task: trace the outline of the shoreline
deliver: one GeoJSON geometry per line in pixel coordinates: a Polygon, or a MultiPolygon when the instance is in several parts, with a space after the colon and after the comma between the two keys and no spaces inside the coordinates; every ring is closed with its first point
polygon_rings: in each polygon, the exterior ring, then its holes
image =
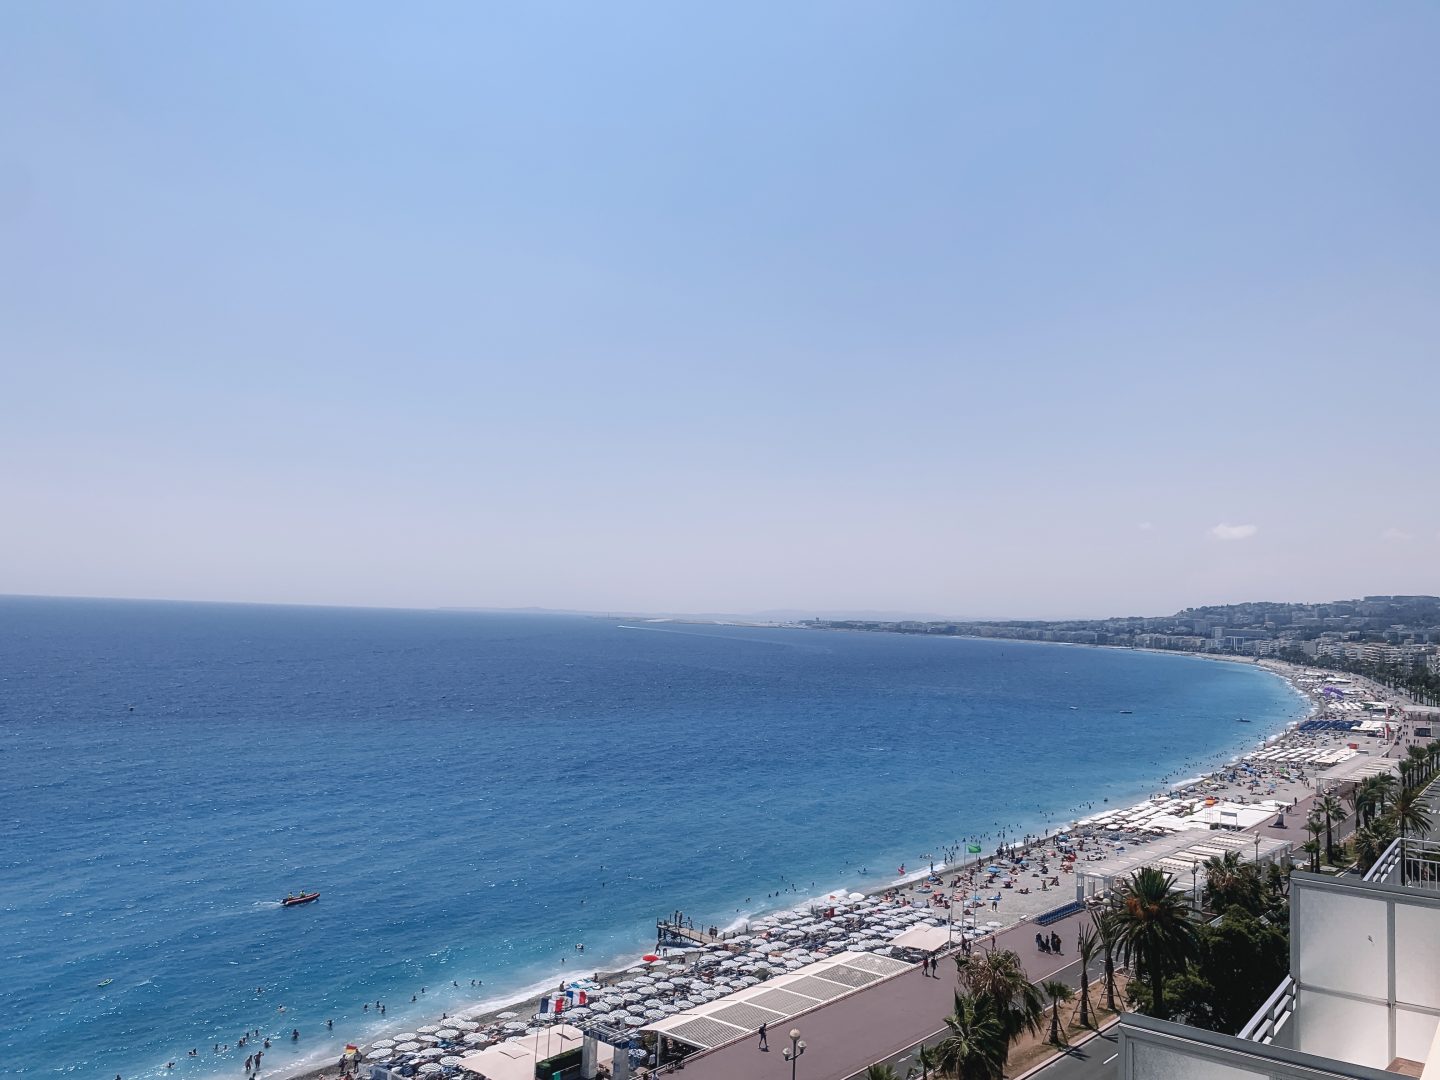
{"type": "MultiPolygon", "coordinates": [[[[620,956],[602,957],[599,964],[584,973],[556,971],[550,979],[510,993],[505,992],[445,1011],[447,1017],[494,1023],[501,1012],[514,1012],[526,1020],[537,1010],[540,998],[553,987],[593,978],[602,985],[616,981],[643,964],[640,958],[649,946],[637,945],[629,963],[620,956]]],[[[813,896],[791,893],[789,903],[778,903],[778,893],[770,905],[745,913],[719,929],[734,934],[771,914],[814,907],[831,896],[860,891],[868,900],[893,892],[912,898],[932,871],[928,869],[908,870],[906,874],[888,878],[881,884],[843,884],[829,890],[816,890],[813,896]]],[[[1281,661],[1268,661],[1242,657],[1212,657],[1161,650],[1133,649],[1123,650],[1244,664],[1278,677],[1304,706],[1280,721],[1278,726],[1266,725],[1258,748],[1247,752],[1254,753],[1279,741],[1320,710],[1317,701],[1296,682],[1306,669],[1281,661]]],[[[1217,750],[1209,759],[1220,763],[1203,770],[1203,775],[1171,781],[1166,776],[1151,784],[1138,784],[1151,790],[1135,797],[1147,801],[1193,787],[1220,775],[1248,755],[1246,751],[1233,751],[1228,745],[1217,750]]],[[[1082,816],[1061,821],[1036,823],[1021,822],[1015,827],[1024,833],[1008,839],[1004,843],[1027,847],[1042,846],[1073,830],[1082,816]]],[[[329,1052],[316,1052],[325,1056],[328,1064],[298,1063],[263,1072],[267,1080],[328,1080],[339,1074],[335,1064],[329,1057],[329,1052]]],[[[971,873],[993,855],[993,851],[983,851],[953,864],[936,858],[933,874],[949,875],[971,873]]],[[[1033,918],[1041,911],[1015,912],[1015,906],[1035,906],[1011,904],[1005,912],[993,912],[1004,928],[1033,918]]],[[[359,1046],[365,1047],[375,1040],[414,1026],[415,1021],[388,1021],[359,1046]]],[[[1067,903],[1066,888],[1027,895],[1048,898],[1041,910],[1067,903]]],[[[1114,646],[1018,641],[1013,643],[1088,648],[1119,648],[1114,646]]],[[[440,1023],[439,1018],[432,1018],[426,1023],[440,1023]]],[[[1000,842],[992,837],[992,848],[1000,842]]],[[[1122,800],[1113,805],[1118,808],[1124,804],[1122,800]]],[[[1018,899],[1007,895],[1006,901],[1018,899]]]]}

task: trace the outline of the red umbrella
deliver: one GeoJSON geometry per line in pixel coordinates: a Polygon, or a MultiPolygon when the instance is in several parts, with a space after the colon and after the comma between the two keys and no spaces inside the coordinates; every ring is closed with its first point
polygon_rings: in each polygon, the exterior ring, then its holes
{"type": "Polygon", "coordinates": [[[657,962],[661,959],[658,955],[652,954],[645,954],[642,958],[643,961],[647,963],[652,963],[657,962]]]}

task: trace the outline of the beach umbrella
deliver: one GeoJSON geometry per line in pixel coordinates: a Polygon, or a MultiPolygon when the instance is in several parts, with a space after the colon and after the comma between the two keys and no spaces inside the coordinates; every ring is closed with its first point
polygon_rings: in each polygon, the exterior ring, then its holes
{"type": "Polygon", "coordinates": [[[652,953],[648,953],[641,957],[643,961],[648,964],[660,961],[661,957],[652,953]]]}
{"type": "Polygon", "coordinates": [[[590,1006],[593,1013],[608,1013],[616,1007],[611,1003],[602,1001],[593,1003],[590,1006]]]}
{"type": "Polygon", "coordinates": [[[689,998],[678,998],[673,1002],[674,1006],[681,1010],[695,1007],[696,1002],[689,998]]]}
{"type": "Polygon", "coordinates": [[[654,1021],[664,1019],[666,1014],[658,1008],[647,1009],[643,1015],[648,1020],[654,1021]]]}
{"type": "Polygon", "coordinates": [[[459,1037],[460,1033],[458,1030],[450,1028],[443,1028],[435,1033],[440,1040],[453,1040],[459,1037]]]}
{"type": "Polygon", "coordinates": [[[451,1055],[439,1059],[439,1063],[443,1066],[454,1067],[459,1066],[461,1061],[460,1057],[451,1055]]]}
{"type": "Polygon", "coordinates": [[[439,1025],[425,1025],[417,1028],[416,1031],[421,1034],[433,1034],[439,1030],[439,1025]]]}
{"type": "Polygon", "coordinates": [[[406,1032],[394,1036],[396,1043],[403,1043],[412,1042],[416,1040],[418,1036],[415,1032],[406,1032]]]}
{"type": "Polygon", "coordinates": [[[624,1026],[637,1028],[644,1025],[647,1021],[643,1016],[632,1015],[628,1015],[624,1017],[624,1026]]]}
{"type": "Polygon", "coordinates": [[[646,1008],[658,1008],[664,1002],[657,998],[651,998],[644,1001],[643,1004],[646,1008]]]}
{"type": "Polygon", "coordinates": [[[629,979],[615,984],[616,989],[625,990],[630,990],[635,988],[638,984],[637,980],[629,979]]]}
{"type": "Polygon", "coordinates": [[[590,1015],[590,1008],[586,1006],[579,1006],[565,1010],[564,1017],[568,1019],[574,1018],[576,1019],[583,1018],[590,1015]]]}
{"type": "Polygon", "coordinates": [[[480,1026],[477,1022],[466,1020],[452,1020],[451,1022],[454,1027],[468,1032],[477,1030],[480,1026]]]}
{"type": "Polygon", "coordinates": [[[638,1003],[627,1006],[625,1011],[630,1014],[637,1015],[643,1015],[646,1010],[646,1006],[638,1003]]]}
{"type": "Polygon", "coordinates": [[[371,1049],[384,1048],[393,1048],[396,1044],[396,1040],[392,1039],[381,1039],[373,1041],[370,1045],[371,1049]]]}
{"type": "Polygon", "coordinates": [[[420,1058],[427,1059],[437,1058],[445,1055],[445,1051],[435,1048],[430,1048],[425,1050],[420,1051],[416,1056],[420,1058]]]}
{"type": "Polygon", "coordinates": [[[644,996],[640,993],[632,991],[623,995],[622,1001],[627,1004],[637,1004],[644,1000],[644,996]]]}
{"type": "Polygon", "coordinates": [[[489,1041],[490,1036],[482,1032],[473,1032],[465,1036],[463,1041],[469,1045],[479,1045],[489,1041]]]}
{"type": "Polygon", "coordinates": [[[367,1060],[385,1060],[391,1058],[395,1052],[389,1048],[371,1048],[366,1055],[367,1060]]]}
{"type": "Polygon", "coordinates": [[[676,989],[675,983],[665,980],[655,983],[655,989],[666,992],[672,991],[676,989]]]}
{"type": "Polygon", "coordinates": [[[431,1044],[437,1043],[440,1041],[439,1037],[433,1034],[423,1034],[419,1036],[417,1041],[424,1043],[431,1044]]]}
{"type": "Polygon", "coordinates": [[[509,1021],[504,1026],[504,1030],[508,1032],[516,1032],[523,1031],[526,1026],[523,1022],[515,1021],[509,1021]]]}
{"type": "Polygon", "coordinates": [[[443,1066],[437,1062],[428,1062],[418,1067],[418,1072],[425,1074],[429,1074],[443,1071],[443,1066]]]}
{"type": "Polygon", "coordinates": [[[511,1020],[516,1018],[518,1014],[512,1011],[504,1011],[497,1014],[498,1019],[505,1020],[511,1020]]]}
{"type": "Polygon", "coordinates": [[[684,971],[687,965],[679,962],[673,962],[667,965],[668,969],[678,971],[684,971]]]}
{"type": "Polygon", "coordinates": [[[399,1054],[406,1054],[419,1051],[421,1048],[420,1044],[412,1041],[399,1043],[393,1050],[399,1054]]]}

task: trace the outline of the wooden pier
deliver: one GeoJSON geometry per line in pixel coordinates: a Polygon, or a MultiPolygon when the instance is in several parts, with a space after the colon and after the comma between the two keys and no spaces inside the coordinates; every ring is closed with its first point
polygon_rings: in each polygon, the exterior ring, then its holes
{"type": "Polygon", "coordinates": [[[707,928],[694,928],[685,924],[657,918],[657,948],[694,948],[724,941],[723,935],[709,933],[707,928]]]}

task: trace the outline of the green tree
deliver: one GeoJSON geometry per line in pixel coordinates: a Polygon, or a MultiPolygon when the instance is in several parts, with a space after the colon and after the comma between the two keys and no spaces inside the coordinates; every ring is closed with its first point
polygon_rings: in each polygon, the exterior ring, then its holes
{"type": "Polygon", "coordinates": [[[1253,863],[1245,863],[1238,853],[1232,851],[1210,858],[1205,864],[1205,902],[1209,911],[1222,911],[1237,904],[1257,914],[1261,913],[1267,906],[1267,890],[1258,866],[1253,863]]]}
{"type": "Polygon", "coordinates": [[[1038,1034],[1044,1014],[1044,1002],[1039,990],[1029,981],[1019,956],[1011,950],[984,950],[956,958],[960,984],[965,993],[988,1003],[991,1012],[1000,1023],[1005,1040],[1003,1065],[1008,1060],[1009,1044],[1025,1030],[1038,1034]]]}
{"type": "Polygon", "coordinates": [[[901,1080],[894,1067],[888,1064],[877,1063],[869,1066],[865,1074],[865,1080],[901,1080]]]}
{"type": "MultiPolygon", "coordinates": [[[[1238,905],[1227,910],[1216,924],[1197,927],[1197,952],[1182,970],[1171,974],[1165,981],[1165,996],[1176,1017],[1195,1027],[1230,1033],[1238,1032],[1284,977],[1289,967],[1288,933],[1283,922],[1265,922],[1238,905]]],[[[1150,988],[1139,986],[1139,1003],[1149,1005],[1150,988]]]]}
{"type": "Polygon", "coordinates": [[[1167,1017],[1164,995],[1164,979],[1169,972],[1181,970],[1197,949],[1197,933],[1184,904],[1174,891],[1174,877],[1153,867],[1144,867],[1134,872],[1118,893],[1111,916],[1115,922],[1117,942],[1125,962],[1138,961],[1140,972],[1149,980],[1152,1015],[1162,1019],[1167,1017]]]}
{"type": "Polygon", "coordinates": [[[1051,1004],[1051,1019],[1049,1041],[1058,1046],[1062,1044],[1060,1022],[1060,1005],[1072,999],[1075,995],[1075,991],[1061,980],[1050,979],[1043,982],[1039,987],[1051,1004]]]}
{"type": "Polygon", "coordinates": [[[1090,969],[1100,951],[1100,943],[1094,928],[1082,926],[1079,932],[1077,946],[1078,959],[1080,964],[1079,1009],[1079,1022],[1082,1027],[1092,1027],[1090,991],[1090,969]]]}
{"type": "Polygon", "coordinates": [[[962,1080],[1001,1080],[1008,1057],[1010,1041],[990,999],[956,992],[952,1014],[945,1018],[946,1034],[935,1047],[937,1064],[943,1074],[962,1080]]]}

